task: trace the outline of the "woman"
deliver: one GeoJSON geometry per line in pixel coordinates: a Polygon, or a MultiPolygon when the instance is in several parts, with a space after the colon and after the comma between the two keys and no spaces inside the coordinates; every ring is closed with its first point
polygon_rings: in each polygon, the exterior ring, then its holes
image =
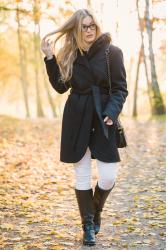
{"type": "Polygon", "coordinates": [[[88,9],[79,9],[58,29],[48,34],[42,39],[41,48],[45,55],[44,60],[49,80],[52,86],[58,93],[63,94],[70,88],[70,93],[65,104],[62,121],[60,161],[73,164],[75,171],[75,191],[82,223],[83,235],[83,245],[95,245],[95,235],[99,232],[101,223],[101,212],[108,196],[115,185],[115,179],[117,175],[118,165],[120,158],[116,144],[115,129],[115,123],[122,109],[124,103],[128,94],[126,79],[126,74],[123,61],[123,54],[120,48],[111,44],[111,38],[109,33],[102,33],[98,23],[93,14],[88,9]],[[99,177],[95,187],[94,194],[91,185],[91,159],[96,159],[99,177]],[[64,45],[59,50],[56,57],[53,51],[53,46],[47,38],[54,34],[59,34],[54,41],[54,46],[60,37],[64,37],[64,45]],[[110,60],[111,64],[110,68],[112,84],[112,95],[109,97],[109,87],[105,51],[108,46],[110,50],[110,60]],[[108,136],[105,135],[107,130],[108,136]]]}

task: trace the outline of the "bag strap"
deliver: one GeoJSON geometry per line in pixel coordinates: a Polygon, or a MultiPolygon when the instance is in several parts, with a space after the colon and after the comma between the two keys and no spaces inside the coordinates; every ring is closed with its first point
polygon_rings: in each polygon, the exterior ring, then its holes
{"type": "MultiPolygon", "coordinates": [[[[108,46],[105,51],[106,56],[107,68],[108,79],[110,88],[109,89],[109,93],[111,96],[112,92],[112,87],[111,80],[110,65],[110,46],[108,46]]],[[[120,119],[118,118],[117,120],[118,128],[121,129],[122,127],[120,119]]]]}
{"type": "Polygon", "coordinates": [[[111,95],[112,86],[111,82],[110,67],[110,55],[109,57],[110,53],[110,46],[108,46],[105,51],[106,57],[107,68],[108,80],[110,88],[109,89],[109,94],[111,95]]]}

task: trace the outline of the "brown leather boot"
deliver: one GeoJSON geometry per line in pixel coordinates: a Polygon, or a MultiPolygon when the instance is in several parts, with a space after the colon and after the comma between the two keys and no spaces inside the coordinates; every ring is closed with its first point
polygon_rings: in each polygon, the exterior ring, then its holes
{"type": "Polygon", "coordinates": [[[79,209],[82,223],[83,235],[83,245],[87,245],[91,246],[95,245],[95,240],[94,221],[94,213],[93,194],[93,189],[85,190],[81,190],[75,189],[75,192],[79,209]]]}
{"type": "Polygon", "coordinates": [[[95,187],[95,190],[93,198],[94,205],[95,209],[94,222],[95,235],[96,234],[99,232],[101,224],[101,213],[102,211],[107,198],[113,188],[114,188],[115,184],[115,182],[111,189],[107,190],[105,190],[101,189],[98,185],[98,181],[95,187]]]}

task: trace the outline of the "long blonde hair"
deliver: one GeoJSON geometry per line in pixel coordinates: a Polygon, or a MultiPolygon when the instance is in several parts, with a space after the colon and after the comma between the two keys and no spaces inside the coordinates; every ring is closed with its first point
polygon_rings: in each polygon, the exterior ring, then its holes
{"type": "Polygon", "coordinates": [[[65,82],[70,80],[72,75],[73,65],[73,63],[76,58],[77,49],[79,49],[81,54],[82,54],[84,49],[85,49],[85,44],[82,38],[82,30],[81,32],[82,21],[86,16],[90,16],[93,20],[96,25],[96,36],[95,41],[101,34],[101,29],[96,19],[90,10],[86,9],[80,9],[75,12],[72,15],[63,25],[54,31],[47,34],[44,38],[48,37],[55,34],[59,33],[59,34],[53,41],[54,46],[53,47],[55,52],[55,45],[58,40],[62,37],[64,36],[64,43],[62,47],[59,50],[56,57],[57,59],[57,63],[58,63],[61,75],[61,79],[65,82]]]}

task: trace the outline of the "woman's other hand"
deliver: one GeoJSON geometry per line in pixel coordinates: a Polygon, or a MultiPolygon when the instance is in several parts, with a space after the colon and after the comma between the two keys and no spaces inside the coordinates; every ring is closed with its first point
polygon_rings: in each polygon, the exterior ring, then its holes
{"type": "Polygon", "coordinates": [[[46,38],[43,38],[41,42],[41,49],[43,53],[48,57],[46,58],[52,58],[54,53],[53,54],[52,41],[51,43],[48,39],[47,41],[46,38]]]}
{"type": "Polygon", "coordinates": [[[112,125],[113,123],[113,122],[110,117],[106,116],[104,119],[104,123],[105,121],[107,125],[112,125]]]}

